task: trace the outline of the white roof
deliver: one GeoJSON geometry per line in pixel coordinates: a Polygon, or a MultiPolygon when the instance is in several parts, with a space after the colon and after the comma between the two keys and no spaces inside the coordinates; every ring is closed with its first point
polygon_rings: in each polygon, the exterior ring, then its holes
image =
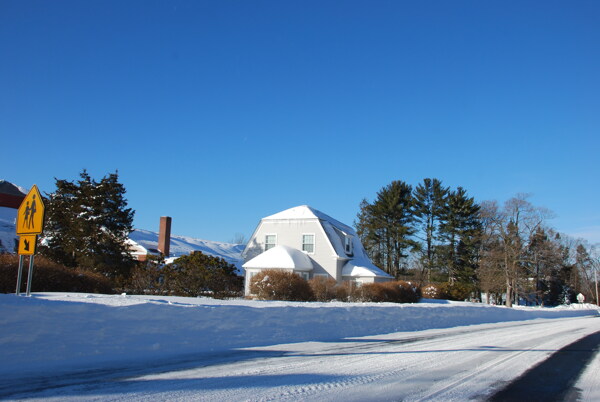
{"type": "Polygon", "coordinates": [[[130,253],[135,256],[141,255],[145,255],[149,254],[148,250],[144,247],[135,241],[129,238],[125,240],[127,244],[128,244],[130,253]]]}
{"type": "Polygon", "coordinates": [[[283,245],[279,245],[264,252],[242,265],[243,268],[248,269],[292,269],[298,271],[309,271],[313,270],[313,265],[311,259],[302,251],[283,245]]]}
{"type": "Polygon", "coordinates": [[[374,265],[368,261],[362,261],[362,264],[355,260],[347,261],[342,270],[342,276],[359,277],[375,277],[392,278],[392,276],[388,274],[374,265]]]}
{"type": "Polygon", "coordinates": [[[307,205],[303,205],[301,206],[297,206],[263,218],[263,220],[290,220],[313,219],[318,219],[329,222],[340,229],[347,233],[354,233],[354,230],[350,227],[319,211],[307,205]]]}

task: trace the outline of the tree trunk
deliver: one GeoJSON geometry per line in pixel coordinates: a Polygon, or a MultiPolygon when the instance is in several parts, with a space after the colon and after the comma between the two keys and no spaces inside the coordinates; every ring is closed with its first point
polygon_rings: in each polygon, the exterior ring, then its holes
{"type": "Polygon", "coordinates": [[[506,307],[512,307],[512,302],[513,292],[512,281],[509,279],[507,279],[506,299],[505,303],[506,307]]]}

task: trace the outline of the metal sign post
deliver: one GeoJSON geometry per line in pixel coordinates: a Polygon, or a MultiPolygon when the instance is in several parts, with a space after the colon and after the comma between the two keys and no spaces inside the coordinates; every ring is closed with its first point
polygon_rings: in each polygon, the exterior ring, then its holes
{"type": "Polygon", "coordinates": [[[20,255],[19,258],[18,274],[17,279],[16,295],[18,296],[20,294],[22,279],[22,272],[24,259],[24,255],[20,255]]]}
{"type": "Polygon", "coordinates": [[[34,255],[31,255],[29,261],[28,278],[27,283],[26,296],[29,297],[31,296],[31,288],[33,272],[34,262],[34,255]]]}

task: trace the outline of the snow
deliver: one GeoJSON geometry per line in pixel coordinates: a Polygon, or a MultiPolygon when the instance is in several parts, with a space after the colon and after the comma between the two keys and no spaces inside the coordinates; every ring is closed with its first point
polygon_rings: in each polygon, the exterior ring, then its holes
{"type": "Polygon", "coordinates": [[[263,218],[263,220],[278,220],[311,219],[316,219],[322,214],[307,205],[303,205],[301,206],[293,207],[269,216],[263,218]]]}
{"type": "Polygon", "coordinates": [[[197,298],[61,293],[38,293],[29,298],[15,295],[0,295],[0,354],[1,358],[0,377],[13,377],[123,365],[133,362],[148,362],[212,352],[225,352],[233,349],[312,341],[340,341],[349,337],[358,337],[406,331],[417,331],[489,323],[598,315],[598,310],[592,306],[567,307],[550,309],[521,307],[514,309],[462,302],[428,302],[409,304],[263,302],[247,300],[230,300],[222,301],[206,298],[197,298]]]}
{"type": "MultiPolygon", "coordinates": [[[[228,263],[235,264],[239,271],[242,262],[241,253],[245,246],[243,245],[220,242],[199,239],[183,236],[171,235],[170,252],[171,257],[178,257],[189,254],[193,251],[200,251],[205,254],[225,259],[228,263]]],[[[129,238],[141,246],[146,249],[157,249],[158,245],[158,233],[152,231],[140,229],[136,229],[130,233],[129,238]]]]}
{"type": "Polygon", "coordinates": [[[278,245],[262,253],[243,264],[243,268],[248,269],[256,268],[257,269],[292,269],[300,271],[313,271],[313,265],[307,254],[293,248],[283,245],[278,245]]]}
{"type": "Polygon", "coordinates": [[[15,226],[17,214],[17,209],[10,208],[4,207],[0,207],[0,251],[6,251],[10,252],[14,251],[15,242],[17,238],[16,231],[16,226],[15,226]]]}

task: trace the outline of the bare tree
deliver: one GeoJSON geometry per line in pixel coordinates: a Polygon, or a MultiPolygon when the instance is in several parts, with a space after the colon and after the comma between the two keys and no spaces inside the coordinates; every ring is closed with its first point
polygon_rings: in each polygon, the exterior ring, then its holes
{"type": "Polygon", "coordinates": [[[543,226],[545,222],[552,214],[547,209],[533,206],[527,199],[530,195],[524,194],[516,194],[518,195],[506,201],[503,207],[499,208],[495,202],[488,202],[482,203],[481,214],[484,227],[484,241],[482,256],[482,265],[489,267],[501,268],[504,274],[505,290],[506,298],[505,303],[507,307],[512,307],[513,301],[518,299],[519,280],[525,277],[526,272],[527,250],[534,234],[543,226]]]}

